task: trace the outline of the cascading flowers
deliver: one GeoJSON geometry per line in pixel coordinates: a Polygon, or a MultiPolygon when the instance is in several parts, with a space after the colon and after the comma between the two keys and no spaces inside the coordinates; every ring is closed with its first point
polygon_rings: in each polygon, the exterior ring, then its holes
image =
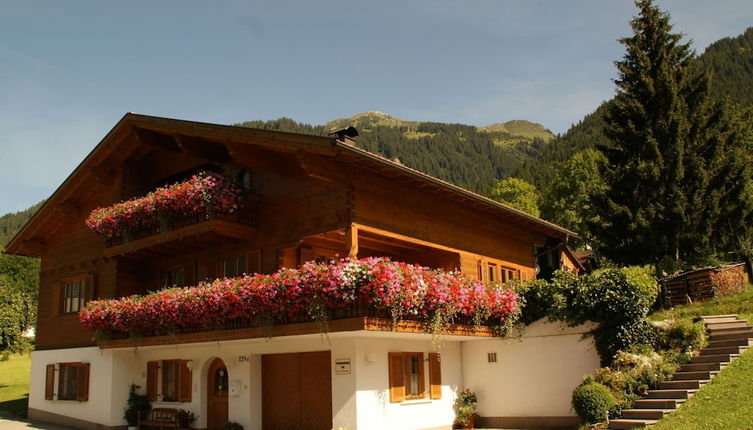
{"type": "Polygon", "coordinates": [[[158,188],[142,197],[118,203],[112,206],[94,209],[85,222],[89,229],[108,238],[122,235],[124,229],[133,229],[158,225],[161,217],[173,215],[210,214],[214,212],[221,213],[230,213],[238,209],[241,203],[242,191],[234,181],[217,173],[204,171],[196,174],[185,181],[158,188]]]}
{"type": "Polygon", "coordinates": [[[252,326],[270,315],[274,322],[288,322],[292,316],[306,315],[311,320],[334,316],[337,310],[362,306],[397,320],[409,319],[427,322],[432,331],[442,328],[431,325],[435,320],[445,324],[457,321],[472,321],[476,324],[508,327],[518,314],[518,296],[512,289],[502,285],[486,285],[458,272],[450,272],[373,257],[356,260],[348,258],[321,263],[308,262],[297,269],[284,268],[270,275],[256,274],[204,282],[195,287],[166,289],[143,296],[131,296],[120,299],[91,301],[80,311],[79,318],[83,327],[117,336],[136,333],[160,333],[187,332],[222,327],[230,323],[252,326]]]}

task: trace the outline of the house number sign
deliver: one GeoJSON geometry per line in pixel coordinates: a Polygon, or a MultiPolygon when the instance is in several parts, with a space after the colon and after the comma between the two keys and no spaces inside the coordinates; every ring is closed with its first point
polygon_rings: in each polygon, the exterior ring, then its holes
{"type": "Polygon", "coordinates": [[[242,355],[238,356],[238,362],[241,363],[246,362],[250,362],[250,356],[246,355],[242,355]]]}
{"type": "Polygon", "coordinates": [[[335,373],[338,375],[346,375],[351,374],[351,361],[348,357],[348,359],[335,359],[335,373]]]}

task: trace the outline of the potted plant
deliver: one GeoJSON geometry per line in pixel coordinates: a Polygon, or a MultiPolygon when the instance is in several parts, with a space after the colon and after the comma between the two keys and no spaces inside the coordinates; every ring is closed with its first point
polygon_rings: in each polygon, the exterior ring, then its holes
{"type": "Polygon", "coordinates": [[[139,386],[132,384],[129,388],[129,394],[127,402],[127,406],[124,412],[124,419],[127,421],[129,430],[136,430],[138,422],[138,415],[143,411],[150,411],[151,406],[146,395],[141,395],[136,392],[139,386]]]}
{"type": "Polygon", "coordinates": [[[457,428],[470,429],[474,429],[476,425],[477,413],[477,398],[475,393],[469,389],[466,389],[458,394],[455,404],[456,416],[456,425],[461,426],[457,428]]]}
{"type": "Polygon", "coordinates": [[[192,424],[196,421],[197,416],[191,411],[184,409],[179,409],[176,414],[176,419],[178,423],[179,428],[183,429],[187,429],[192,424]]]}
{"type": "Polygon", "coordinates": [[[222,426],[220,430],[244,430],[243,426],[240,424],[236,422],[227,422],[222,426]]]}

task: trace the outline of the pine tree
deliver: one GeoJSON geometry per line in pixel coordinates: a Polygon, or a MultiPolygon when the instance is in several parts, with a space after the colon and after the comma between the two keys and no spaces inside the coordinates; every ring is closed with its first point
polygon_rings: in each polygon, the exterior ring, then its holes
{"type": "Polygon", "coordinates": [[[610,142],[600,148],[608,159],[603,172],[609,191],[597,202],[603,223],[595,226],[601,244],[600,251],[614,260],[626,263],[647,263],[670,259],[677,263],[697,257],[699,246],[708,245],[716,229],[720,206],[728,197],[719,192],[716,199],[708,199],[709,194],[719,191],[719,180],[724,174],[727,144],[735,144],[722,138],[725,126],[720,107],[709,97],[710,75],[696,60],[689,43],[683,43],[681,34],[673,33],[669,15],[655,7],[652,0],[641,0],[635,3],[641,12],[631,23],[634,35],[619,40],[627,49],[622,60],[615,63],[619,73],[616,80],[617,94],[607,113],[607,132],[610,142]]]}

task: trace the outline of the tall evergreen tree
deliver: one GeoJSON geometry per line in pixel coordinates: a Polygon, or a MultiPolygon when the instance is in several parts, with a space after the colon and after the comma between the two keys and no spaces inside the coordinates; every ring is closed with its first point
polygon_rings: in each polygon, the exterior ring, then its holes
{"type": "Polygon", "coordinates": [[[719,207],[730,202],[731,195],[719,190],[725,183],[726,149],[736,143],[727,130],[721,108],[709,98],[710,75],[696,60],[689,43],[683,43],[681,34],[673,33],[669,15],[656,7],[651,0],[636,1],[639,13],[631,23],[634,35],[619,40],[626,48],[625,58],[615,63],[618,70],[617,93],[607,112],[607,132],[610,142],[600,147],[608,160],[602,172],[608,185],[608,192],[597,202],[603,222],[595,226],[601,245],[601,252],[612,259],[626,263],[658,262],[667,257],[676,262],[695,259],[700,244],[709,244],[718,224],[719,207]],[[717,196],[709,200],[710,193],[717,196]]]}

